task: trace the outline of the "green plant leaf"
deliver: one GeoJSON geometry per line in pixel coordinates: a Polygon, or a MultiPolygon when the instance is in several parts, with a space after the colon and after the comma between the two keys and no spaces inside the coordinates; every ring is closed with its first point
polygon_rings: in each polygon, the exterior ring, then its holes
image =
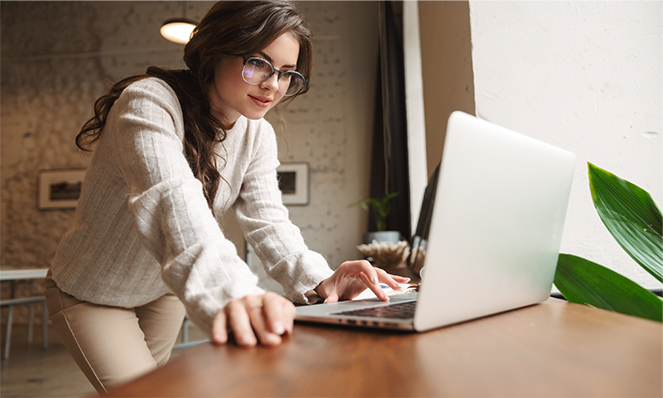
{"type": "Polygon", "coordinates": [[[583,258],[567,254],[560,254],[555,275],[554,282],[562,294],[568,301],[592,306],[625,314],[661,322],[663,321],[663,301],[653,293],[627,278],[607,268],[583,258]]]}
{"type": "Polygon", "coordinates": [[[649,194],[645,190],[594,165],[589,162],[589,173],[590,187],[595,208],[604,224],[622,248],[641,266],[658,280],[663,283],[663,256],[662,217],[660,211],[649,194]]]}
{"type": "Polygon", "coordinates": [[[349,206],[357,205],[365,210],[371,210],[375,219],[377,231],[384,231],[386,228],[386,220],[390,213],[391,213],[390,200],[399,195],[398,191],[393,193],[388,194],[380,198],[367,198],[349,206]]]}

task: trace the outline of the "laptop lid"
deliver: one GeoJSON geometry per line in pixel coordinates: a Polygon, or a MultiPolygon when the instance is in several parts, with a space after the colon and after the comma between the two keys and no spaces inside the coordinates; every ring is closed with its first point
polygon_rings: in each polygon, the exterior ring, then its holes
{"type": "MultiPolygon", "coordinates": [[[[417,300],[416,311],[413,319],[372,319],[340,314],[345,308],[355,310],[369,306],[387,306],[376,299],[297,307],[297,320],[394,328],[410,328],[423,331],[532,304],[546,300],[551,291],[576,157],[571,153],[461,112],[453,112],[448,123],[442,161],[429,180],[416,231],[411,243],[414,249],[409,261],[416,268],[425,267],[417,300]]],[[[408,297],[391,296],[394,302],[412,300],[408,297]]]]}
{"type": "Polygon", "coordinates": [[[461,112],[454,112],[449,119],[426,253],[424,276],[421,284],[414,324],[415,329],[421,331],[537,303],[547,299],[552,287],[575,165],[575,154],[461,112]]]}

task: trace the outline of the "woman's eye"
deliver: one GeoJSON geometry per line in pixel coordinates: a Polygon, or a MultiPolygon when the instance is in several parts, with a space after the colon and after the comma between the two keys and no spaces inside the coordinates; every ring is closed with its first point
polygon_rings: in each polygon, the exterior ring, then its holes
{"type": "Polygon", "coordinates": [[[249,60],[249,63],[253,65],[256,68],[265,68],[267,64],[263,61],[258,59],[251,59],[253,60],[249,60]]]}

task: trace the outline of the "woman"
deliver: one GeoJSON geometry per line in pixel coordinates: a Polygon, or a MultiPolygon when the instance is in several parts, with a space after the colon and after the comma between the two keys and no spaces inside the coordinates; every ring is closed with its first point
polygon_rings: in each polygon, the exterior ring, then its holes
{"type": "Polygon", "coordinates": [[[321,255],[309,251],[282,203],[276,177],[277,151],[274,130],[262,117],[284,97],[288,102],[307,91],[312,65],[312,39],[295,7],[286,1],[246,2],[229,1],[216,3],[202,20],[185,49],[186,71],[173,71],[152,67],[143,75],[131,77],[115,84],[95,105],[95,116],[83,126],[76,143],[82,150],[97,145],[83,185],[74,225],[63,237],[49,272],[46,294],[50,317],[65,345],[96,389],[101,392],[167,362],[185,313],[217,344],[228,343],[230,331],[239,346],[276,345],[292,330],[295,311],[292,302],[310,303],[319,297],[329,302],[355,297],[368,286],[381,300],[388,300],[378,285],[380,281],[394,287],[408,279],[389,275],[364,261],[348,261],[332,272],[321,255]],[[223,236],[221,220],[232,206],[245,236],[265,265],[266,271],[284,287],[288,299],[258,288],[257,279],[237,255],[234,245],[223,236]]]}

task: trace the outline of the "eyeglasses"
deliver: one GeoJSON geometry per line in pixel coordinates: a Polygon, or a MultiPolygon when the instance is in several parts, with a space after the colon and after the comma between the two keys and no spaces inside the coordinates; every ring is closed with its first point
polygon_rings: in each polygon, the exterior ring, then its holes
{"type": "Polygon", "coordinates": [[[263,58],[255,56],[243,57],[244,62],[242,72],[242,77],[245,82],[254,85],[258,85],[266,81],[274,75],[274,73],[278,73],[278,91],[285,96],[291,96],[297,94],[306,84],[308,79],[299,72],[291,70],[282,71],[275,69],[270,62],[263,58]]]}

